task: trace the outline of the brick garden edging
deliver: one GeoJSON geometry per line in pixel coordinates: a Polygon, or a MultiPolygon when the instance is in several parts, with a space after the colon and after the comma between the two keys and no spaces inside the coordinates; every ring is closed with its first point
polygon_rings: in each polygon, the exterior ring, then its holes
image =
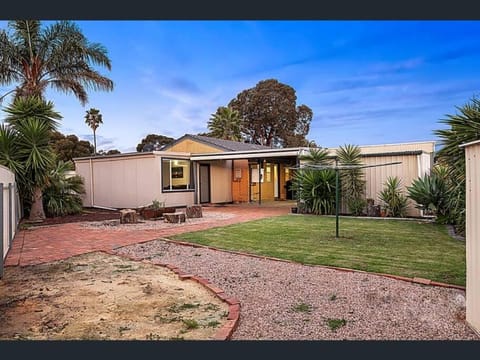
{"type": "Polygon", "coordinates": [[[360,270],[324,265],[302,264],[294,261],[272,257],[253,254],[232,250],[220,249],[215,247],[181,241],[172,240],[165,238],[159,238],[159,240],[180,245],[198,248],[202,248],[229,253],[233,254],[274,261],[287,263],[305,265],[303,266],[319,267],[331,269],[346,272],[370,274],[413,283],[448,288],[452,288],[466,291],[465,286],[462,286],[434,281],[428,279],[417,277],[412,278],[396,275],[382,273],[370,272],[360,270]]]}
{"type": "Polygon", "coordinates": [[[195,275],[189,274],[181,270],[176,266],[169,264],[149,261],[137,256],[116,253],[112,250],[101,250],[99,251],[111,255],[120,256],[135,261],[167,268],[176,274],[181,281],[189,280],[193,280],[206,288],[222,301],[228,304],[229,308],[226,322],[216,333],[211,340],[230,340],[234,330],[238,327],[240,316],[240,303],[237,298],[228,296],[222,289],[211,283],[206,279],[195,275]]]}

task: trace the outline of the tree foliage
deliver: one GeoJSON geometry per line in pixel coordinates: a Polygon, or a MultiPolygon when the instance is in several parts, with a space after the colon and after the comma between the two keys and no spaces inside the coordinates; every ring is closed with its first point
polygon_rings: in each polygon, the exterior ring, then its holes
{"type": "Polygon", "coordinates": [[[422,177],[417,178],[412,182],[411,186],[407,187],[408,196],[417,203],[416,207],[422,210],[433,211],[437,216],[437,222],[444,223],[449,221],[449,217],[448,198],[449,194],[448,187],[448,173],[446,167],[438,164],[432,169],[431,174],[426,174],[422,177]]]}
{"type": "Polygon", "coordinates": [[[82,211],[82,200],[81,195],[85,193],[83,179],[77,175],[70,176],[69,172],[75,169],[72,162],[57,161],[56,166],[49,171],[48,176],[49,180],[48,184],[44,190],[43,203],[47,216],[51,217],[56,216],[61,216],[78,213],[82,211]]]}
{"type": "Polygon", "coordinates": [[[401,187],[401,181],[397,176],[393,177],[389,176],[384,184],[384,188],[379,194],[379,199],[383,202],[383,206],[386,211],[387,216],[399,217],[403,217],[405,216],[408,204],[408,199],[403,193],[401,187]]]}
{"type": "Polygon", "coordinates": [[[94,148],[92,144],[88,141],[84,140],[79,140],[77,136],[73,134],[65,135],[57,131],[53,131],[51,135],[50,140],[50,144],[58,160],[66,162],[74,160],[72,158],[90,156],[94,152],[94,148]]]}
{"type": "Polygon", "coordinates": [[[44,190],[49,181],[48,173],[55,163],[54,155],[49,143],[51,134],[57,125],[57,121],[61,119],[61,115],[53,110],[53,103],[44,101],[38,97],[19,97],[9,106],[3,110],[7,113],[6,124],[0,124],[0,164],[8,167],[15,172],[19,184],[20,192],[23,202],[30,214],[30,220],[43,220],[45,216],[42,199],[44,190]]]}
{"type": "Polygon", "coordinates": [[[231,108],[222,106],[217,109],[216,113],[212,115],[207,125],[210,132],[209,136],[222,139],[234,141],[241,141],[241,120],[238,111],[231,108]]]}
{"type": "Polygon", "coordinates": [[[466,173],[464,149],[460,145],[480,139],[480,100],[475,97],[461,107],[457,107],[457,114],[451,115],[446,115],[445,119],[439,121],[449,127],[446,129],[436,130],[434,133],[441,139],[440,144],[444,146],[437,153],[439,163],[445,166],[448,174],[447,180],[449,217],[451,223],[455,225],[457,231],[462,235],[465,230],[465,214],[466,204],[465,195],[466,181],[465,177],[466,173]]]}
{"type": "Polygon", "coordinates": [[[157,150],[160,150],[160,148],[171,143],[175,140],[174,138],[162,135],[153,134],[149,134],[144,138],[141,141],[137,146],[136,148],[137,152],[157,150]],[[155,149],[155,147],[156,146],[159,148],[155,149]]]}
{"type": "Polygon", "coordinates": [[[307,143],[306,136],[308,133],[313,114],[312,110],[307,105],[301,105],[297,107],[296,103],[297,97],[295,91],[291,86],[281,83],[275,79],[269,79],[258,82],[254,88],[243,90],[227,105],[239,113],[241,120],[241,131],[242,137],[245,142],[275,147],[284,147],[307,143]]]}
{"type": "Polygon", "coordinates": [[[0,30],[0,85],[7,86],[14,84],[15,88],[3,95],[0,100],[11,93],[15,93],[15,98],[20,97],[34,96],[42,98],[45,91],[48,87],[73,95],[84,105],[88,100],[87,89],[109,91],[113,90],[113,81],[101,74],[95,69],[100,66],[111,70],[111,62],[107,55],[107,50],[101,44],[89,42],[76,24],[70,21],[58,21],[44,28],[39,20],[16,20],[8,22],[8,30],[0,30]]]}
{"type": "Polygon", "coordinates": [[[96,131],[99,126],[99,125],[103,123],[103,117],[99,110],[94,108],[89,109],[91,110],[86,111],[85,119],[85,123],[93,130],[94,144],[94,154],[97,154],[96,139],[96,131]]]}
{"type": "MultiPolygon", "coordinates": [[[[343,200],[345,201],[350,212],[354,215],[361,215],[366,204],[365,195],[365,186],[366,182],[364,179],[364,174],[362,169],[354,169],[348,169],[340,170],[341,187],[343,200]]],[[[362,165],[361,155],[361,151],[359,147],[355,145],[347,144],[338,148],[337,155],[339,165],[362,165]]]]}
{"type": "MultiPolygon", "coordinates": [[[[297,195],[298,200],[302,211],[315,214],[333,214],[335,207],[336,174],[334,170],[330,169],[319,170],[315,169],[304,168],[295,170],[293,177],[292,186],[297,195]]],[[[312,165],[332,165],[332,160],[327,149],[319,148],[310,148],[309,152],[299,157],[301,162],[312,165]]]]}

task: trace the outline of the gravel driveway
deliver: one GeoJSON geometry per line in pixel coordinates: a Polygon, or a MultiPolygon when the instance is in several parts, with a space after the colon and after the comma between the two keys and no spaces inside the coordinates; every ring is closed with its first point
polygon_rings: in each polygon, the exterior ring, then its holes
{"type": "Polygon", "coordinates": [[[348,273],[316,266],[307,266],[256,258],[201,248],[197,248],[157,240],[117,249],[117,253],[139,256],[154,261],[173,264],[185,271],[206,278],[240,300],[241,304],[240,324],[231,339],[308,340],[367,340],[371,339],[410,340],[460,340],[479,340],[478,336],[465,324],[465,292],[461,290],[420,285],[364,273],[348,273]]]}

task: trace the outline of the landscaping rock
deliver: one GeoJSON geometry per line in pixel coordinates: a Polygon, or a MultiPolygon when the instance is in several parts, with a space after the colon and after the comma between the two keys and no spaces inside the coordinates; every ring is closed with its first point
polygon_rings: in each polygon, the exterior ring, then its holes
{"type": "Polygon", "coordinates": [[[136,211],[132,209],[124,209],[120,210],[120,222],[121,224],[132,223],[136,223],[138,222],[137,215],[136,211]]]}
{"type": "Polygon", "coordinates": [[[186,211],[186,217],[189,218],[200,218],[203,216],[202,213],[202,206],[200,205],[196,205],[192,206],[187,206],[186,211]]]}
{"type": "Polygon", "coordinates": [[[185,222],[185,214],[183,213],[165,213],[163,214],[165,221],[165,222],[172,223],[180,223],[185,222]]]}

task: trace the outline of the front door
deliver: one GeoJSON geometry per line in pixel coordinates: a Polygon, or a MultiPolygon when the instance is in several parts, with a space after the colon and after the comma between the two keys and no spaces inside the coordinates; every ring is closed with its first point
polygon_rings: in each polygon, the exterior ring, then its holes
{"type": "Polygon", "coordinates": [[[211,201],[210,198],[210,165],[206,164],[200,164],[200,203],[208,203],[211,201]]]}

